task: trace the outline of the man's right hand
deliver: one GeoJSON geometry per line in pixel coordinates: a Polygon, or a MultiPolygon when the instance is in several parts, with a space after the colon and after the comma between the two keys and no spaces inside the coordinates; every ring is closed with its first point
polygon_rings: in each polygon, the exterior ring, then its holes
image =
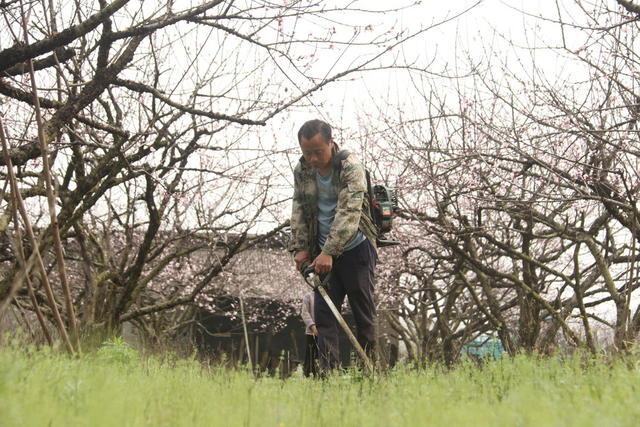
{"type": "Polygon", "coordinates": [[[308,251],[300,251],[295,253],[294,258],[294,262],[295,260],[297,270],[300,271],[303,263],[307,261],[311,261],[311,253],[308,251]]]}

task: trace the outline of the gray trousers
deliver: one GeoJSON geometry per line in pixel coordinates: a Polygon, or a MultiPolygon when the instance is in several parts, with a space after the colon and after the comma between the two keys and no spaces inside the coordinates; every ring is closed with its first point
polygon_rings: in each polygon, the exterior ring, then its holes
{"type": "MultiPolygon", "coordinates": [[[[364,240],[361,244],[337,257],[334,257],[329,288],[327,292],[335,306],[340,310],[347,295],[356,325],[356,336],[360,344],[372,359],[374,359],[376,343],[376,316],[374,300],[374,270],[377,259],[377,253],[368,240],[364,240]]],[[[316,290],[315,307],[315,319],[318,332],[319,360],[320,368],[324,371],[336,368],[340,365],[339,339],[339,332],[341,328],[330,309],[320,294],[316,290]]]]}

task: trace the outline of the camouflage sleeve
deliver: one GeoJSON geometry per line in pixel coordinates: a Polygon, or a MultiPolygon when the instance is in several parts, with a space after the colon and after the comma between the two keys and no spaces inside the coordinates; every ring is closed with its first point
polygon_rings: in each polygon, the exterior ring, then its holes
{"type": "Polygon", "coordinates": [[[366,183],[365,170],[362,164],[348,158],[348,160],[343,162],[341,177],[341,187],[338,194],[338,199],[335,217],[324,246],[322,252],[329,255],[336,256],[342,254],[346,245],[358,230],[363,203],[366,191],[366,183]]]}
{"type": "Polygon", "coordinates": [[[309,225],[306,223],[302,205],[301,192],[301,186],[300,169],[298,165],[294,172],[294,193],[292,203],[292,212],[290,221],[291,233],[291,239],[289,243],[289,251],[293,253],[304,250],[310,251],[310,234],[309,225]]]}

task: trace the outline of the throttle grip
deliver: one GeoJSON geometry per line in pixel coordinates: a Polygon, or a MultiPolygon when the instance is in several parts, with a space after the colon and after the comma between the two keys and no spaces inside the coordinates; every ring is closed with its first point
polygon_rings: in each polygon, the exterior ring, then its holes
{"type": "Polygon", "coordinates": [[[312,273],[316,273],[311,265],[311,261],[305,261],[302,265],[300,270],[303,277],[308,278],[312,273]]]}

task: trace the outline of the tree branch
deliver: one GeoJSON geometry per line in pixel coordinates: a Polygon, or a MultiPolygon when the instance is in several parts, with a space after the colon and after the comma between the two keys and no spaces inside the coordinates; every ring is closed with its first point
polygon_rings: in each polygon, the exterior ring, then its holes
{"type": "Polygon", "coordinates": [[[0,72],[8,69],[17,64],[51,51],[68,44],[96,28],[106,17],[110,16],[125,5],[130,0],[116,0],[112,3],[83,22],[77,25],[68,28],[43,40],[38,41],[29,45],[17,44],[0,52],[0,72]]]}
{"type": "Polygon", "coordinates": [[[215,120],[219,120],[248,125],[258,125],[262,126],[266,125],[266,121],[258,121],[221,114],[188,107],[173,101],[155,88],[141,83],[123,79],[114,79],[114,84],[122,86],[139,93],[149,93],[162,101],[168,105],[187,113],[207,117],[215,120]]]}
{"type": "Polygon", "coordinates": [[[616,0],[618,4],[625,8],[628,12],[634,13],[640,15],[640,5],[636,5],[636,4],[629,0],[616,0]]]}
{"type": "MultiPolygon", "coordinates": [[[[34,71],[38,71],[44,69],[54,66],[59,62],[61,63],[67,61],[75,56],[75,50],[71,48],[63,48],[58,52],[54,53],[47,57],[33,62],[34,71]]],[[[29,72],[28,65],[27,63],[21,63],[13,66],[3,72],[4,75],[13,76],[25,74],[29,72]]]]}

